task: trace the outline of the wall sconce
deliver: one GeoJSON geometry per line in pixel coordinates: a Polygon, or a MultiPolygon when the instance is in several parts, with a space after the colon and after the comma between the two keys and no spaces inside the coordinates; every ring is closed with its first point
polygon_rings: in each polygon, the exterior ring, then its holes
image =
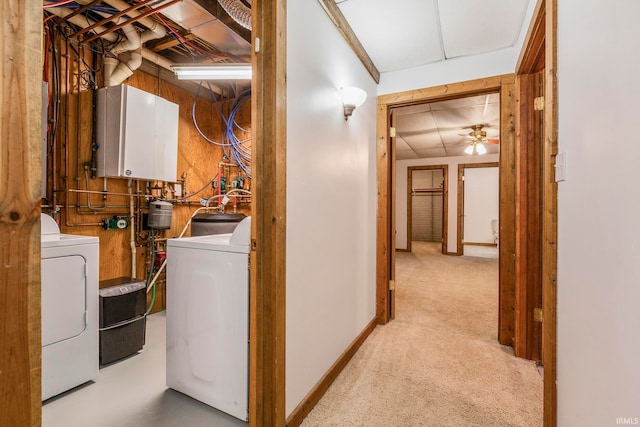
{"type": "Polygon", "coordinates": [[[174,72],[179,80],[249,80],[252,76],[251,64],[219,63],[221,64],[201,64],[179,65],[171,66],[174,72]]]}
{"type": "Polygon", "coordinates": [[[362,105],[365,101],[367,97],[367,93],[363,90],[359,88],[355,87],[343,87],[341,89],[342,101],[344,109],[344,113],[345,121],[352,115],[354,109],[362,105]]]}

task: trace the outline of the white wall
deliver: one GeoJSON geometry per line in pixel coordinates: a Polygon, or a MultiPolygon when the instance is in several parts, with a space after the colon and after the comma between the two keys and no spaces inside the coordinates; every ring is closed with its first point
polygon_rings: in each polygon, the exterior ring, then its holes
{"type": "Polygon", "coordinates": [[[464,179],[464,211],[463,209],[464,220],[463,241],[475,243],[494,243],[495,239],[492,226],[492,221],[498,219],[499,201],[498,197],[499,189],[499,167],[487,167],[485,168],[466,168],[464,179]]]}
{"type": "Polygon", "coordinates": [[[408,166],[437,165],[448,165],[448,235],[447,252],[456,252],[457,248],[457,201],[458,193],[457,188],[458,164],[465,163],[499,162],[499,154],[489,154],[480,156],[468,156],[422,159],[400,160],[396,162],[396,249],[407,249],[407,190],[408,166]]]}
{"type": "Polygon", "coordinates": [[[375,316],[376,172],[375,136],[376,130],[376,85],[325,13],[317,0],[297,0],[287,5],[287,234],[286,411],[289,415],[347,347],[375,316]],[[357,86],[369,92],[367,101],[345,122],[337,88],[342,86],[357,86]]]}
{"type": "Polygon", "coordinates": [[[636,187],[640,179],[640,141],[638,134],[640,103],[640,28],[636,19],[640,14],[640,1],[622,0],[605,3],[593,0],[566,0],[558,2],[558,33],[559,149],[567,155],[567,181],[559,183],[558,208],[558,418],[560,427],[616,425],[616,417],[640,417],[640,195],[636,187]]]}

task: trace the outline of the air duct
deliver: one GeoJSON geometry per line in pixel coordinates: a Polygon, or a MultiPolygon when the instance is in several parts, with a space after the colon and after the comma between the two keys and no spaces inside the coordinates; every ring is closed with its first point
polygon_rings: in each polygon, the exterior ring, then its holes
{"type": "Polygon", "coordinates": [[[240,25],[248,30],[252,30],[252,21],[251,8],[246,6],[239,0],[217,0],[226,13],[240,25]]]}

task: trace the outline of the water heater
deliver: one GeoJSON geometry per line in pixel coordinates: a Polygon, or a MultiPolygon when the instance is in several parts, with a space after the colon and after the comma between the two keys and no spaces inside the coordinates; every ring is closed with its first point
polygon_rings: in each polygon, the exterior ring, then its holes
{"type": "Polygon", "coordinates": [[[99,177],[117,177],[175,182],[177,171],[178,115],[178,105],[157,96],[127,85],[118,85],[98,89],[97,108],[97,125],[98,161],[97,172],[99,177]]]}

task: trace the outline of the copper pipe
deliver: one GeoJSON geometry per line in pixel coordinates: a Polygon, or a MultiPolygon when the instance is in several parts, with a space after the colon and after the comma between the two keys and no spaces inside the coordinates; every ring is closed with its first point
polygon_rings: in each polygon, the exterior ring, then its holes
{"type": "Polygon", "coordinates": [[[84,43],[89,43],[105,35],[121,28],[127,25],[154,14],[163,9],[179,2],[183,0],[173,0],[154,9],[152,9],[134,18],[132,18],[122,23],[113,26],[106,30],[101,33],[95,34],[87,39],[84,40],[84,43]]]}
{"type": "Polygon", "coordinates": [[[145,197],[145,195],[141,195],[133,194],[135,195],[130,195],[127,193],[117,193],[100,191],[86,190],[80,190],[68,189],[67,192],[78,193],[100,194],[103,195],[123,196],[130,197],[128,196],[137,197],[145,197]]]}
{"type": "Polygon", "coordinates": [[[81,29],[75,33],[70,36],[72,37],[77,37],[97,27],[109,22],[117,19],[131,11],[137,10],[139,8],[155,0],[144,0],[143,2],[137,3],[130,7],[126,9],[108,17],[89,26],[81,29]]]}
{"type": "Polygon", "coordinates": [[[83,13],[93,6],[99,4],[103,1],[101,0],[93,0],[93,1],[77,9],[68,15],[63,18],[66,21],[79,14],[83,13]]]}

